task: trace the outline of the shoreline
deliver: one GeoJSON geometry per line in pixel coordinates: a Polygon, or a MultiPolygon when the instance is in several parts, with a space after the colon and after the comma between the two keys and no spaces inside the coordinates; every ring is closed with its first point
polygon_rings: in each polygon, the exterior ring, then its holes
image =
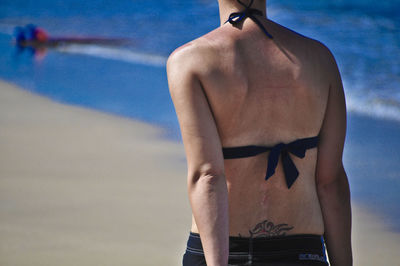
{"type": "Polygon", "coordinates": [[[0,81],[0,202],[0,265],[163,265],[175,265],[179,262],[191,221],[190,208],[186,195],[186,165],[183,148],[179,144],[161,139],[162,130],[151,125],[79,107],[63,105],[0,81]]]}
{"type": "MultiPolygon", "coordinates": [[[[100,112],[85,108],[57,103],[0,80],[0,202],[0,265],[180,265],[191,226],[191,215],[186,188],[186,161],[182,144],[162,138],[163,129],[149,124],[100,112]]],[[[373,212],[362,202],[353,201],[353,239],[354,265],[394,265],[399,262],[400,234],[381,225],[385,218],[373,212]]]]}

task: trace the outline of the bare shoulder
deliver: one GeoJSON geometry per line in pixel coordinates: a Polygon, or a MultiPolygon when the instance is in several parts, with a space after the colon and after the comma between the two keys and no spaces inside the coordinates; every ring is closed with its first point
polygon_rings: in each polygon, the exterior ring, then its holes
{"type": "Polygon", "coordinates": [[[318,40],[309,37],[303,36],[302,38],[305,43],[308,47],[308,51],[312,53],[317,61],[318,65],[323,69],[320,70],[328,71],[326,72],[330,73],[337,67],[335,58],[333,54],[329,48],[322,42],[318,40]]]}
{"type": "Polygon", "coordinates": [[[195,41],[191,41],[191,42],[185,44],[175,49],[169,56],[167,60],[167,71],[172,68],[173,68],[178,65],[186,64],[196,58],[194,58],[198,53],[198,49],[195,41]]]}
{"type": "Polygon", "coordinates": [[[279,33],[280,32],[286,42],[287,42],[298,48],[299,51],[304,52],[310,55],[315,59],[319,61],[327,67],[332,67],[332,64],[335,65],[335,60],[333,55],[331,51],[324,43],[320,41],[304,35],[298,32],[288,28],[284,26],[273,21],[269,21],[279,33]]]}
{"type": "Polygon", "coordinates": [[[213,63],[218,56],[218,46],[213,38],[213,31],[207,34],[202,36],[179,47],[172,52],[169,56],[167,62],[167,73],[175,70],[183,74],[183,72],[188,73],[188,71],[198,75],[201,75],[210,70],[213,63]]]}
{"type": "Polygon", "coordinates": [[[340,74],[337,63],[332,51],[322,42],[311,38],[305,37],[308,43],[309,47],[309,53],[314,54],[315,62],[318,66],[321,75],[326,78],[326,83],[327,81],[330,85],[333,83],[341,82],[340,74]]]}
{"type": "Polygon", "coordinates": [[[309,46],[308,52],[313,54],[313,58],[312,62],[318,66],[319,73],[329,85],[337,81],[340,75],[336,60],[331,50],[322,42],[311,38],[307,38],[306,40],[309,46]]]}
{"type": "Polygon", "coordinates": [[[322,42],[314,39],[308,38],[309,43],[310,41],[310,46],[317,55],[320,62],[327,70],[333,70],[337,67],[335,58],[331,50],[322,42]]]}

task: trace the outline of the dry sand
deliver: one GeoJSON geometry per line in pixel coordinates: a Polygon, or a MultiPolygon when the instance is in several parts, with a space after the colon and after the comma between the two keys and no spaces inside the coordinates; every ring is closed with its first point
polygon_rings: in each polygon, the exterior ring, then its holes
{"type": "MultiPolygon", "coordinates": [[[[183,145],[162,139],[162,129],[148,124],[78,107],[60,104],[0,81],[0,266],[31,265],[180,265],[190,227],[191,217],[186,191],[186,166],[183,145]]],[[[355,265],[400,265],[400,234],[387,231],[380,223],[380,218],[358,204],[353,203],[353,244],[355,265]]]]}

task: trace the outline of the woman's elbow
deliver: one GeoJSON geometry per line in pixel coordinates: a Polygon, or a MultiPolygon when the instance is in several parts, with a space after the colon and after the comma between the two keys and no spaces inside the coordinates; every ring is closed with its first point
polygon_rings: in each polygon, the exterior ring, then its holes
{"type": "Polygon", "coordinates": [[[199,184],[214,186],[220,182],[221,180],[225,180],[225,176],[224,169],[220,167],[214,167],[212,164],[208,163],[202,165],[191,171],[189,169],[187,178],[188,182],[188,187],[190,188],[199,184]]]}
{"type": "Polygon", "coordinates": [[[350,189],[348,180],[347,175],[344,168],[342,167],[335,175],[334,177],[330,178],[329,177],[329,182],[322,182],[317,184],[317,189],[319,197],[326,197],[331,198],[329,197],[335,196],[341,199],[342,201],[346,201],[350,200],[350,189]]]}

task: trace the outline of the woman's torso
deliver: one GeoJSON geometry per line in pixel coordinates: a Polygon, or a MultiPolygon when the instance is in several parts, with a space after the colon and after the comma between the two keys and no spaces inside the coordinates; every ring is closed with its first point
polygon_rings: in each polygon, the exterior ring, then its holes
{"type": "MultiPolygon", "coordinates": [[[[263,23],[274,39],[268,39],[253,21],[247,19],[237,28],[227,24],[194,41],[204,54],[204,65],[199,67],[199,75],[217,125],[222,147],[253,145],[272,146],[280,142],[288,143],[297,139],[317,136],[322,125],[328,95],[329,85],[325,77],[321,44],[291,31],[269,20],[262,19],[263,23]]],[[[229,196],[229,213],[230,235],[242,237],[283,234],[300,234],[304,233],[323,234],[324,230],[323,221],[315,184],[315,172],[318,148],[306,150],[305,158],[291,157],[299,172],[298,178],[289,190],[286,184],[281,161],[279,162],[274,175],[266,181],[265,176],[269,152],[246,158],[225,160],[224,164],[229,196]]],[[[199,232],[193,218],[191,232],[199,232]]]]}

